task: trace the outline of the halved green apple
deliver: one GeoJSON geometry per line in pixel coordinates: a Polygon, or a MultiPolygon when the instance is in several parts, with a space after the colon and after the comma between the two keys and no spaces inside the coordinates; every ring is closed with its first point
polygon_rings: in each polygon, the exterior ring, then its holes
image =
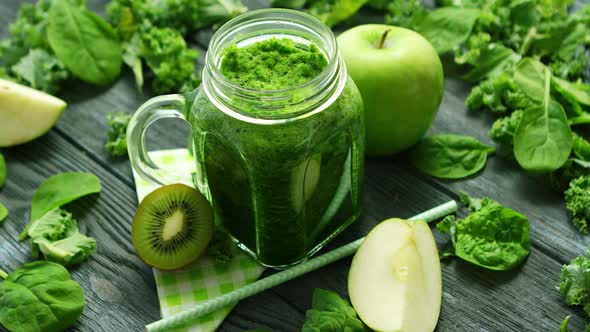
{"type": "Polygon", "coordinates": [[[6,80],[0,79],[0,147],[6,147],[26,143],[46,133],[58,120],[67,105],[65,101],[40,91],[6,80]]]}
{"type": "Polygon", "coordinates": [[[373,330],[388,332],[430,332],[435,329],[440,312],[442,293],[442,283],[440,263],[437,249],[431,230],[424,221],[408,221],[400,219],[388,219],[376,226],[367,236],[354,257],[349,273],[348,288],[351,301],[361,320],[373,330]]]}

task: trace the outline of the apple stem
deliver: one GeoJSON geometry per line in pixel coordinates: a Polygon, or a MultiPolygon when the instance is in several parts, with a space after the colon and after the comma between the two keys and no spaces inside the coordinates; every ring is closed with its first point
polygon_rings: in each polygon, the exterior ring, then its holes
{"type": "Polygon", "coordinates": [[[381,38],[378,49],[383,49],[388,33],[392,30],[390,29],[389,29],[385,31],[384,32],[381,38]]]}

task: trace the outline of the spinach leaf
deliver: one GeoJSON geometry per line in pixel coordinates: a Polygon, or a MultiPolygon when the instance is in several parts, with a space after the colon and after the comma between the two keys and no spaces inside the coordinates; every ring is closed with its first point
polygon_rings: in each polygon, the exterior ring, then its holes
{"type": "Polygon", "coordinates": [[[302,332],[338,332],[342,331],[357,332],[363,332],[367,330],[363,323],[358,318],[355,311],[348,302],[344,300],[337,294],[333,292],[315,288],[313,298],[312,308],[306,312],[306,320],[302,328],[302,332]]]}
{"type": "Polygon", "coordinates": [[[474,211],[463,220],[452,218],[445,218],[444,223],[436,228],[441,232],[450,234],[451,244],[446,251],[446,256],[456,256],[476,265],[493,270],[510,270],[520,265],[530,253],[530,233],[528,219],[523,215],[488,198],[480,200],[469,199],[474,211]]]}
{"type": "Polygon", "coordinates": [[[580,159],[584,161],[590,161],[590,142],[589,142],[584,138],[575,134],[574,133],[573,147],[573,151],[575,156],[580,159]]]}
{"type": "MultiPolygon", "coordinates": [[[[573,142],[572,133],[565,112],[560,104],[550,99],[550,72],[545,69],[545,85],[543,95],[543,103],[537,106],[533,106],[525,110],[522,118],[516,130],[514,137],[514,151],[516,159],[522,168],[530,172],[543,173],[554,171],[564,165],[568,158],[572,149],[573,142]]],[[[531,83],[528,88],[531,98],[538,93],[536,83],[531,83]]]]}
{"type": "Polygon", "coordinates": [[[583,105],[590,106],[590,85],[585,84],[581,83],[572,83],[566,80],[556,77],[552,77],[552,82],[556,90],[568,101],[574,103],[578,103],[583,105]]]}
{"type": "Polygon", "coordinates": [[[481,14],[481,10],[451,7],[447,7],[432,11],[426,17],[415,29],[428,40],[439,54],[443,54],[449,51],[465,42],[471,33],[476,22],[481,14]]]}
{"type": "Polygon", "coordinates": [[[122,63],[122,50],[117,35],[108,23],[99,16],[86,9],[73,5],[67,0],[55,0],[50,10],[47,31],[49,44],[59,60],[77,77],[87,82],[100,85],[108,84],[119,76],[122,63]]]}
{"type": "Polygon", "coordinates": [[[486,78],[493,77],[502,73],[508,68],[512,68],[516,63],[520,61],[521,57],[520,55],[510,49],[499,44],[491,44],[481,50],[477,62],[473,64],[475,67],[462,77],[469,82],[476,82],[486,78]]]}
{"type": "Polygon", "coordinates": [[[9,213],[8,209],[0,202],[0,224],[5,220],[9,213]]]}
{"type": "Polygon", "coordinates": [[[73,219],[71,214],[58,208],[49,212],[42,217],[38,219],[31,221],[27,227],[26,232],[26,237],[29,237],[32,249],[32,254],[35,259],[39,259],[39,253],[41,253],[45,259],[51,261],[67,266],[79,264],[87,259],[90,255],[96,251],[96,242],[93,238],[80,234],[78,229],[77,222],[73,219]]]}
{"type": "Polygon", "coordinates": [[[543,64],[536,60],[529,58],[524,58],[517,66],[514,75],[514,79],[522,91],[531,99],[539,103],[543,102],[546,92],[544,83],[546,74],[548,71],[543,64]]]}
{"type": "Polygon", "coordinates": [[[6,180],[7,175],[7,171],[5,159],[2,153],[0,153],[0,188],[3,186],[6,180]]]}
{"type": "Polygon", "coordinates": [[[55,175],[47,179],[37,190],[33,196],[31,210],[31,221],[36,220],[40,218],[50,211],[86,195],[101,192],[101,184],[99,178],[92,174],[81,172],[68,172],[55,175]]]}
{"type": "Polygon", "coordinates": [[[83,291],[79,284],[71,278],[67,270],[59,264],[43,261],[39,261],[24,265],[9,274],[0,286],[0,322],[4,327],[13,332],[55,332],[62,331],[75,323],[82,313],[84,306],[84,298],[83,291]]]}
{"type": "Polygon", "coordinates": [[[484,144],[472,137],[459,135],[445,134],[447,135],[436,135],[425,138],[420,142],[409,152],[410,162],[419,170],[432,176],[444,179],[460,179],[474,174],[481,170],[485,165],[487,159],[487,155],[495,152],[495,148],[484,144]]]}

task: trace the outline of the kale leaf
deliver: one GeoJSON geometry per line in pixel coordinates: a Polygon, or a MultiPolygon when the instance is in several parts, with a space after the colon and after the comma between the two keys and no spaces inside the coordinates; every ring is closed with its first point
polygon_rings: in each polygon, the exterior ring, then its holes
{"type": "Polygon", "coordinates": [[[69,212],[57,208],[49,212],[39,219],[34,220],[27,226],[25,238],[30,238],[33,256],[37,260],[41,253],[46,260],[51,261],[67,266],[79,264],[87,259],[96,249],[96,240],[79,233],[77,223],[69,212]]]}
{"type": "Polygon", "coordinates": [[[574,179],[570,182],[569,187],[564,194],[566,205],[567,208],[574,224],[579,231],[584,234],[588,234],[588,222],[590,218],[590,175],[585,175],[574,179]]]}
{"type": "Polygon", "coordinates": [[[127,155],[127,148],[126,133],[129,122],[131,118],[132,114],[124,112],[112,112],[107,115],[107,119],[109,128],[107,134],[107,141],[105,145],[105,148],[108,153],[113,156],[122,156],[127,155]]]}

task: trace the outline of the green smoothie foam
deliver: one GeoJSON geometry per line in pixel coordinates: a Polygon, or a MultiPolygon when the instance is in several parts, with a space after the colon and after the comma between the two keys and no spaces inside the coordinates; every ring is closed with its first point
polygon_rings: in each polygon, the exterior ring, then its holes
{"type": "MultiPolygon", "coordinates": [[[[344,228],[358,217],[360,210],[360,194],[364,148],[364,130],[361,98],[353,82],[349,79],[337,100],[324,110],[311,116],[280,124],[262,125],[239,120],[219,111],[202,92],[193,107],[191,119],[195,133],[195,154],[201,168],[201,177],[197,182],[206,183],[217,215],[217,222],[224,228],[262,263],[271,266],[285,266],[305,259],[310,250],[344,228]]],[[[326,59],[314,45],[300,45],[289,39],[268,39],[242,47],[232,46],[227,49],[221,64],[221,72],[232,81],[249,88],[276,90],[300,85],[316,77],[327,64],[326,59]]]]}

